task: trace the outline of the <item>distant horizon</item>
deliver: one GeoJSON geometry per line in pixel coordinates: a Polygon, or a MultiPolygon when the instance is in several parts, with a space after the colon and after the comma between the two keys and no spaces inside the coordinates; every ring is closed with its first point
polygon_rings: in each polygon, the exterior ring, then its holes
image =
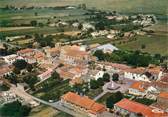
{"type": "Polygon", "coordinates": [[[89,8],[96,7],[96,9],[105,10],[115,10],[119,12],[128,13],[135,13],[135,12],[139,13],[143,12],[144,13],[153,13],[165,15],[167,14],[167,10],[166,12],[168,1],[166,0],[162,0],[162,2],[161,2],[157,0],[147,0],[149,1],[143,0],[136,0],[132,1],[128,0],[102,0],[104,1],[95,0],[89,1],[91,0],[1,0],[0,3],[0,8],[2,8],[6,6],[7,5],[12,5],[17,7],[28,6],[45,6],[49,7],[60,6],[71,5],[75,5],[82,4],[82,3],[86,4],[89,8]]]}

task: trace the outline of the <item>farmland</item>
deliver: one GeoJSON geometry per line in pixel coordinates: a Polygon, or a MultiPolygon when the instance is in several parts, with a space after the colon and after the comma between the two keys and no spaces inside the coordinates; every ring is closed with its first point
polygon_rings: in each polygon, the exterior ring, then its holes
{"type": "Polygon", "coordinates": [[[161,36],[157,35],[155,36],[139,36],[135,37],[138,39],[136,41],[128,42],[117,46],[120,47],[118,48],[129,50],[141,50],[145,52],[148,52],[152,54],[162,53],[164,55],[168,55],[168,45],[167,47],[168,43],[168,40],[166,36],[161,36]],[[142,44],[146,45],[146,48],[145,49],[141,49],[141,45],[144,45],[142,44]]]}
{"type": "Polygon", "coordinates": [[[147,0],[149,1],[143,0],[132,0],[134,1],[126,0],[101,0],[103,1],[97,0],[1,0],[0,3],[0,7],[3,7],[7,5],[14,5],[19,7],[24,6],[56,6],[73,5],[77,5],[83,3],[85,3],[89,8],[94,7],[98,9],[109,10],[115,10],[121,12],[126,12],[133,13],[131,12],[148,13],[153,13],[162,14],[166,14],[166,12],[168,1],[166,0],[162,0],[162,2],[161,2],[158,0],[147,0]]]}
{"type": "MultiPolygon", "coordinates": [[[[92,1],[88,0],[51,0],[0,0],[0,7],[4,7],[7,5],[14,5],[17,7],[27,6],[28,7],[32,6],[43,7],[41,6],[50,7],[70,5],[74,5],[77,6],[82,3],[85,3],[87,7],[93,9],[93,7],[97,9],[111,11],[115,10],[123,14],[129,15],[141,13],[146,14],[146,13],[151,14],[155,14],[158,20],[159,18],[159,23],[148,28],[147,30],[153,30],[156,32],[150,36],[144,35],[146,36],[137,36],[135,41],[119,44],[117,43],[121,40],[117,41],[109,40],[105,38],[98,38],[93,40],[85,41],[83,43],[89,44],[96,43],[100,43],[102,44],[111,42],[117,44],[116,46],[122,49],[133,50],[131,49],[140,50],[154,54],[157,53],[161,53],[163,56],[168,54],[167,48],[168,40],[166,33],[167,33],[167,27],[166,20],[167,22],[166,11],[166,6],[168,2],[167,0],[163,0],[160,2],[157,0],[147,0],[149,1],[141,0],[135,0],[130,2],[129,0],[105,0],[101,1],[95,0],[92,1]],[[142,44],[146,46],[146,48],[142,50],[141,48],[142,44]]],[[[0,24],[6,25],[15,24],[16,26],[22,24],[30,24],[31,20],[35,20],[39,23],[43,23],[45,25],[42,27],[30,27],[32,26],[24,27],[26,26],[18,27],[4,27],[0,29],[0,36],[9,36],[29,34],[31,35],[36,33],[47,34],[55,34],[60,32],[57,27],[48,27],[47,24],[48,21],[52,22],[56,22],[61,19],[62,21],[75,20],[83,21],[91,16],[83,14],[87,13],[87,10],[77,9],[64,9],[58,10],[50,8],[43,8],[41,9],[23,9],[14,11],[12,10],[0,10],[0,24]],[[39,15],[35,15],[36,12],[39,15]]],[[[68,29],[63,28],[65,32],[73,31],[73,29],[67,28],[68,29]]]]}

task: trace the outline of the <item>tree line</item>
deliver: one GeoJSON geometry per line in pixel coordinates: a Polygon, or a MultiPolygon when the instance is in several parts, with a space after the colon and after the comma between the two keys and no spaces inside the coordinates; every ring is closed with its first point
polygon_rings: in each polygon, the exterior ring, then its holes
{"type": "Polygon", "coordinates": [[[111,62],[122,63],[130,65],[136,67],[146,67],[150,64],[154,64],[158,65],[163,62],[162,57],[163,56],[156,54],[158,55],[154,55],[154,56],[147,53],[143,53],[139,51],[125,51],[119,50],[115,51],[112,53],[104,53],[103,51],[99,50],[97,50],[93,55],[97,57],[99,61],[106,61],[111,62]]]}

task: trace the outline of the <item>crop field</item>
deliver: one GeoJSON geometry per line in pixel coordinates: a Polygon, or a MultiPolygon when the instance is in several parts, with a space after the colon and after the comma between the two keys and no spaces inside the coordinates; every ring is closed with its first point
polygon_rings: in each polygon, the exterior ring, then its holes
{"type": "Polygon", "coordinates": [[[168,40],[167,36],[163,35],[165,36],[161,35],[157,35],[153,36],[154,35],[150,36],[138,36],[136,37],[137,39],[138,40],[129,42],[119,45],[116,46],[122,49],[131,50],[139,50],[153,54],[155,54],[159,53],[163,55],[168,55],[168,40]],[[143,49],[141,49],[142,44],[143,45],[147,46],[143,49]]]}
{"type": "Polygon", "coordinates": [[[53,107],[49,107],[44,105],[41,105],[37,107],[32,109],[29,116],[32,117],[43,117],[44,115],[48,117],[52,117],[59,113],[59,111],[56,111],[58,110],[51,108],[53,107]]]}
{"type": "Polygon", "coordinates": [[[77,5],[83,3],[84,3],[89,7],[91,8],[94,7],[98,9],[111,10],[115,10],[121,12],[130,12],[149,13],[166,14],[167,10],[166,12],[168,1],[166,0],[130,0],[0,0],[0,7],[3,7],[7,5],[14,5],[19,7],[20,6],[55,6],[72,5],[77,5]]]}

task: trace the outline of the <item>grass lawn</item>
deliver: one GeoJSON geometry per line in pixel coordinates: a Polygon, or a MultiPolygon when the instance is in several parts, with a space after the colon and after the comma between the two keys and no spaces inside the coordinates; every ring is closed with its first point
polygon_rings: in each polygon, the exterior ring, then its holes
{"type": "Polygon", "coordinates": [[[93,38],[89,40],[82,42],[85,44],[89,44],[87,45],[96,43],[103,44],[110,42],[112,40],[105,38],[93,38]]]}
{"type": "Polygon", "coordinates": [[[60,112],[53,117],[73,117],[73,116],[68,114],[64,112],[60,112]]]}
{"type": "Polygon", "coordinates": [[[129,50],[140,50],[144,52],[147,52],[152,54],[156,54],[158,53],[164,55],[168,55],[168,39],[166,35],[154,35],[150,36],[144,35],[146,36],[136,36],[136,38],[137,40],[129,42],[127,42],[123,44],[117,44],[116,46],[119,48],[129,50]],[[144,45],[147,47],[145,49],[141,49],[141,46],[144,45]]]}
{"type": "Polygon", "coordinates": [[[87,96],[93,99],[95,97],[101,93],[103,92],[102,87],[101,87],[97,89],[91,89],[87,92],[86,93],[87,96]]]}
{"type": "Polygon", "coordinates": [[[108,93],[110,92],[107,93],[99,99],[98,100],[99,103],[106,104],[106,99],[112,95],[112,93],[108,93]]]}
{"type": "Polygon", "coordinates": [[[51,100],[55,100],[55,101],[59,100],[60,96],[61,96],[66,93],[70,91],[71,91],[71,87],[69,86],[69,82],[68,80],[62,81],[58,83],[57,84],[55,80],[48,79],[50,80],[43,82],[45,83],[38,84],[43,87],[43,88],[36,91],[33,95],[39,98],[41,98],[47,101],[51,100]]]}
{"type": "Polygon", "coordinates": [[[54,109],[51,107],[43,105],[41,105],[32,109],[29,115],[29,117],[45,117],[43,116],[48,117],[52,117],[58,114],[60,112],[58,111],[55,109],[54,109]]]}

